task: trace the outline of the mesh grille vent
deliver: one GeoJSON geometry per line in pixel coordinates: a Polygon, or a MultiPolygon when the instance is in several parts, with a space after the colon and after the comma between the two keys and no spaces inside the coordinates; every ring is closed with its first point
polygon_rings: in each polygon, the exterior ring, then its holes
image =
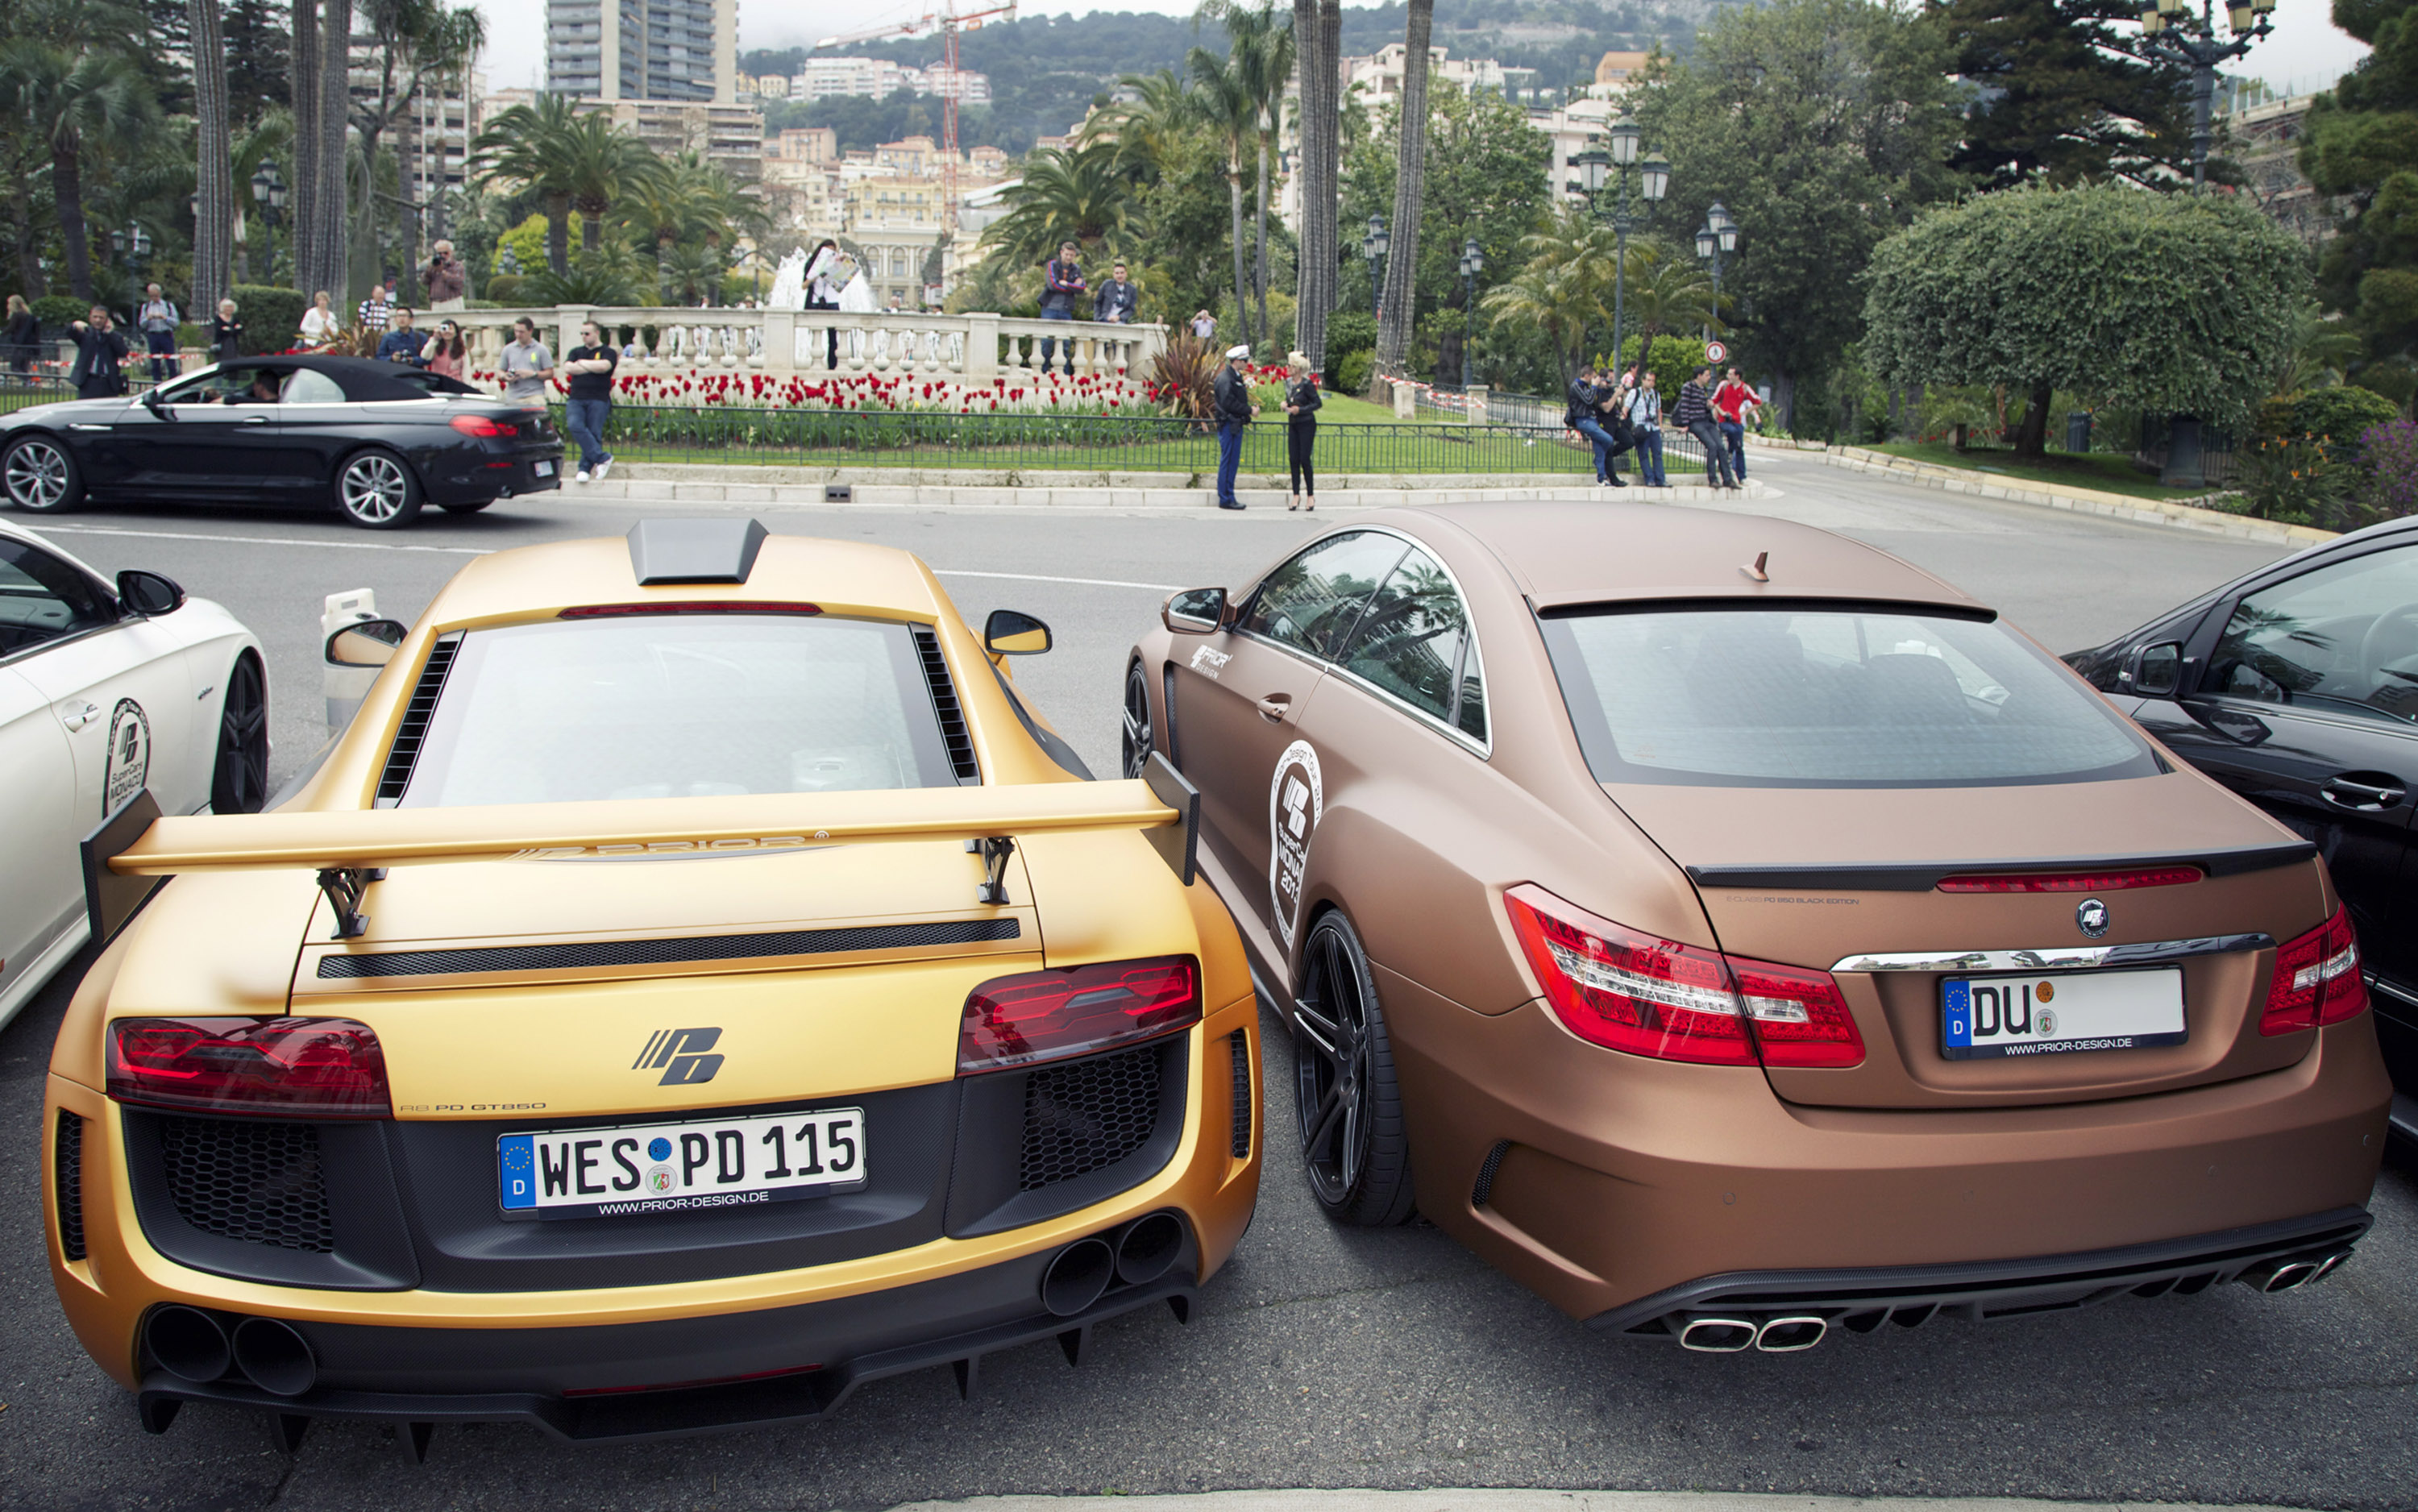
{"type": "Polygon", "coordinates": [[[168,1194],[180,1215],[196,1230],[246,1243],[318,1253],[332,1253],[335,1247],[314,1124],[266,1120],[219,1120],[163,1117],[158,1121],[168,1194]]]}
{"type": "Polygon", "coordinates": [[[1492,1187],[1500,1168],[1510,1148],[1510,1140],[1499,1140],[1490,1150],[1482,1164],[1473,1189],[1472,1205],[1476,1208],[1483,1208],[1488,1204],[1492,1187]]]}
{"type": "Polygon", "coordinates": [[[1168,1047],[1159,1044],[1033,1072],[1027,1082],[1019,1190],[1032,1191],[1080,1177],[1116,1163],[1139,1150],[1154,1133],[1158,1120],[1162,1056],[1168,1047]]]}
{"type": "Polygon", "coordinates": [[[694,962],[875,950],[896,950],[1019,939],[1020,922],[1011,918],[655,939],[596,941],[550,945],[482,947],[432,951],[398,951],[322,955],[315,971],[319,979],[358,979],[460,972],[555,970],[571,969],[694,962]]]}
{"type": "Polygon", "coordinates": [[[459,633],[439,638],[434,645],[404,714],[379,782],[375,802],[383,806],[397,803],[406,789],[443,685],[460,646],[459,633]]]}
{"type": "Polygon", "coordinates": [[[979,773],[967,725],[935,633],[926,626],[914,625],[912,632],[954,773],[961,784],[979,781],[979,773]]]}
{"type": "Polygon", "coordinates": [[[1238,1159],[1247,1158],[1251,1150],[1253,1104],[1248,1048],[1245,1032],[1237,1031],[1230,1036],[1232,1068],[1232,1155],[1238,1159]]]}
{"type": "Polygon", "coordinates": [[[83,1260],[86,1256],[81,1188],[83,1118],[63,1109],[58,1116],[54,1145],[55,1202],[62,1251],[68,1260],[83,1260]]]}

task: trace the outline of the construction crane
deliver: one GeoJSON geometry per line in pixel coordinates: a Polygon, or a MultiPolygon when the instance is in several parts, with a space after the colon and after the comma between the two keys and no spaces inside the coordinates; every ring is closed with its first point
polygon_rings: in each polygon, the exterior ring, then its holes
{"type": "Polygon", "coordinates": [[[939,0],[940,8],[913,19],[872,29],[825,38],[815,43],[813,51],[865,40],[910,36],[937,29],[941,33],[948,84],[942,95],[943,115],[941,150],[943,188],[942,228],[953,240],[957,227],[959,166],[958,110],[964,88],[959,54],[959,33],[980,28],[986,22],[1012,20],[1016,16],[1017,1],[959,12],[956,0],[939,0]]]}

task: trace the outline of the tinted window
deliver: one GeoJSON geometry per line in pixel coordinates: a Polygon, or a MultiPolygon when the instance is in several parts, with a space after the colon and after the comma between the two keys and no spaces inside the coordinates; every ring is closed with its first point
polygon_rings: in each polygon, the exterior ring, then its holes
{"type": "Polygon", "coordinates": [[[1546,640],[1590,766],[1601,781],[1782,787],[1985,785],[2093,780],[2148,774],[2157,770],[2151,752],[2104,704],[2018,635],[1996,623],[1934,615],[1772,609],[1584,613],[1546,619],[1546,640]]]}
{"type": "Polygon", "coordinates": [[[1444,570],[1422,551],[1412,548],[1370,599],[1339,663],[1343,667],[1424,712],[1448,723],[1453,719],[1457,678],[1467,640],[1465,608],[1444,570]]]}
{"type": "Polygon", "coordinates": [[[1408,547],[1399,537],[1354,530],[1322,540],[1276,570],[1260,586],[1243,618],[1240,628],[1321,658],[1331,657],[1349,635],[1366,601],[1404,555],[1408,547]]]}
{"type": "Polygon", "coordinates": [[[2245,598],[2232,614],[2211,659],[2210,689],[2228,696],[2418,724],[2418,548],[2401,547],[2332,563],[2245,598]]]}
{"type": "Polygon", "coordinates": [[[90,580],[65,561],[23,542],[0,538],[0,655],[10,654],[64,635],[115,620],[114,607],[90,580]]]}
{"type": "Polygon", "coordinates": [[[427,806],[878,789],[956,786],[909,629],[904,624],[800,616],[716,614],[558,620],[467,633],[447,679],[402,805],[427,806]]]}
{"type": "MultiPolygon", "coordinates": [[[[254,391],[255,382],[264,376],[264,369],[254,365],[220,366],[195,377],[163,389],[163,397],[172,404],[257,404],[277,402],[254,391]]],[[[273,396],[282,382],[283,374],[268,373],[268,392],[273,396]]]]}

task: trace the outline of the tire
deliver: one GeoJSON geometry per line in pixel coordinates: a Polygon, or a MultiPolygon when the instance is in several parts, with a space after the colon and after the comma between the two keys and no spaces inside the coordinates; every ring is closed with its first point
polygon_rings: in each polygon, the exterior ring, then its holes
{"type": "Polygon", "coordinates": [[[228,671],[210,794],[213,814],[259,813],[267,801],[268,740],[265,676],[257,660],[248,651],[238,656],[228,671]]]}
{"type": "Polygon", "coordinates": [[[438,507],[448,513],[471,513],[482,511],[496,500],[490,499],[442,504],[438,507]]]}
{"type": "Polygon", "coordinates": [[[1155,749],[1155,735],[1149,710],[1147,678],[1140,663],[1137,661],[1130,665],[1125,687],[1121,743],[1121,774],[1127,779],[1138,778],[1142,774],[1155,749]]]}
{"type": "Polygon", "coordinates": [[[1304,946],[1302,982],[1293,1019],[1296,1107],[1304,1166],[1312,1195],[1330,1219],[1364,1228],[1404,1224],[1416,1209],[1405,1120],[1386,1028],[1365,952],[1353,926],[1339,911],[1329,910],[1315,923],[1304,946]]]}
{"type": "Polygon", "coordinates": [[[336,506],[351,523],[371,529],[398,528],[412,522],[422,507],[423,496],[420,483],[407,464],[398,454],[375,447],[348,457],[339,468],[334,489],[336,506]]]}
{"type": "Polygon", "coordinates": [[[79,469],[68,445],[54,436],[38,433],[16,438],[0,456],[0,485],[14,507],[32,512],[58,512],[71,510],[84,500],[84,491],[79,469]]]}

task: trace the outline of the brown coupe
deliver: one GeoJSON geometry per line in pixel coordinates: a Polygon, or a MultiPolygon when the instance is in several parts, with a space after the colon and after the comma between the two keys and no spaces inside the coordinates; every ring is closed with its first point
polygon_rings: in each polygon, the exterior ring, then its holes
{"type": "Polygon", "coordinates": [[[2312,846],[2169,756],[2042,649],[1968,595],[1884,553],[1808,527],[1661,506],[1493,504],[1375,513],[1334,527],[1243,588],[1179,592],[1135,650],[1125,691],[1127,771],[1161,750],[1201,789],[1202,865],[1236,914],[1265,994],[1292,1022],[1304,1163],[1318,1201],[1339,1221],[1385,1225],[1419,1212],[1577,1318],[1706,1350],[1810,1348],[1835,1328],[2027,1313],[2242,1281],[2280,1292],[2331,1271],[2364,1231],[2389,1096],[2348,922],[2312,846]]]}

